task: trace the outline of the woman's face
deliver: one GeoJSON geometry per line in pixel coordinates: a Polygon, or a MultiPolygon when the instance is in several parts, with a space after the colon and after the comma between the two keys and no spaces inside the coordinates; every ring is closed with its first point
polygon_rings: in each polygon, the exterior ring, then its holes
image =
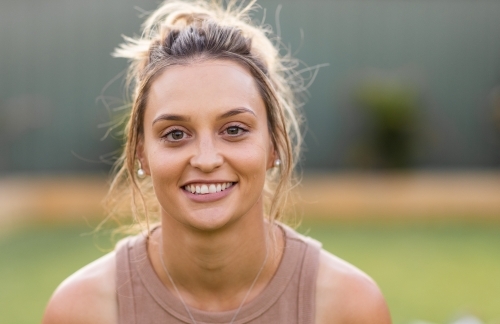
{"type": "Polygon", "coordinates": [[[269,133],[265,106],[251,74],[239,64],[226,60],[213,60],[182,66],[170,66],[152,83],[144,116],[144,137],[137,150],[144,170],[151,176],[156,196],[160,204],[164,221],[176,221],[201,230],[214,230],[234,222],[242,217],[263,217],[262,196],[266,172],[273,164],[274,152],[269,133]]]}

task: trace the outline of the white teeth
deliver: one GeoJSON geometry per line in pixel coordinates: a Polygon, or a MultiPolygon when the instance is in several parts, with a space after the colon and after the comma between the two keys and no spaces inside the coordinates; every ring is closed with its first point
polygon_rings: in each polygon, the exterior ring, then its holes
{"type": "Polygon", "coordinates": [[[194,194],[201,194],[216,193],[224,190],[232,186],[234,184],[230,182],[226,182],[228,183],[207,184],[195,185],[193,184],[184,186],[185,190],[194,194]]]}

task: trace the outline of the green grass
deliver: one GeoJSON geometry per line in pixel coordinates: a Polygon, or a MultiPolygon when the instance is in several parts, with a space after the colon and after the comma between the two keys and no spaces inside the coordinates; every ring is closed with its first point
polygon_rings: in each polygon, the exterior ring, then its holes
{"type": "MultiPolygon", "coordinates": [[[[323,242],[324,248],[356,265],[374,278],[378,283],[387,299],[395,323],[408,323],[413,319],[422,319],[438,323],[447,323],[454,315],[466,312],[472,313],[489,323],[500,319],[500,224],[444,223],[427,225],[418,223],[408,224],[385,222],[378,224],[307,222],[299,229],[323,242]]],[[[104,254],[101,248],[108,249],[113,245],[105,238],[96,238],[91,235],[81,235],[90,232],[91,228],[83,226],[38,226],[25,227],[0,235],[0,324],[40,323],[44,308],[52,292],[62,280],[82,266],[104,254]]]]}
{"type": "Polygon", "coordinates": [[[89,227],[83,226],[40,226],[18,229],[13,232],[3,234],[0,238],[0,323],[12,324],[31,323],[40,323],[44,309],[53,291],[62,280],[84,265],[104,254],[97,246],[109,249],[111,245],[108,240],[101,238],[97,240],[93,235],[87,235],[93,230],[89,227]]]}
{"type": "Polygon", "coordinates": [[[463,223],[406,224],[402,223],[360,224],[306,223],[301,228],[303,232],[309,229],[309,235],[322,241],[325,249],[350,262],[366,272],[377,281],[388,302],[394,323],[408,323],[415,319],[419,319],[438,323],[448,323],[453,317],[466,313],[473,314],[488,323],[500,320],[500,224],[496,223],[485,224],[461,222],[463,223]]]}

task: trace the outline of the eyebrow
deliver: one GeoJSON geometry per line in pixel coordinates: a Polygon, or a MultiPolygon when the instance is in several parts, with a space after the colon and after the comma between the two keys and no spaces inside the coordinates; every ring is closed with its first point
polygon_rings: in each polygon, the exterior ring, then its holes
{"type": "MultiPolygon", "coordinates": [[[[170,121],[181,121],[186,122],[190,120],[190,118],[185,116],[172,114],[162,114],[153,120],[152,125],[153,125],[158,122],[163,120],[170,121]]],[[[240,108],[231,109],[230,111],[226,112],[216,118],[219,120],[231,117],[240,114],[245,113],[249,113],[255,116],[257,115],[251,110],[251,109],[243,107],[238,107],[240,108]]]]}
{"type": "Polygon", "coordinates": [[[256,118],[256,115],[251,109],[243,107],[239,107],[241,108],[236,108],[224,113],[218,117],[217,116],[217,120],[225,119],[226,118],[240,114],[245,113],[249,113],[255,116],[256,118]]]}
{"type": "Polygon", "coordinates": [[[153,120],[152,125],[153,125],[158,122],[163,120],[172,121],[188,121],[191,119],[189,118],[181,115],[169,114],[162,114],[153,120]]]}

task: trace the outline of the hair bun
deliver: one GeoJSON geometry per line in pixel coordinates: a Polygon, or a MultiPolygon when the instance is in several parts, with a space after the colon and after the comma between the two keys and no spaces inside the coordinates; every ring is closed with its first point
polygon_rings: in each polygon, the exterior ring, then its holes
{"type": "Polygon", "coordinates": [[[209,14],[198,12],[178,12],[171,17],[171,26],[178,28],[184,28],[191,25],[198,26],[204,21],[212,19],[209,14]]]}

